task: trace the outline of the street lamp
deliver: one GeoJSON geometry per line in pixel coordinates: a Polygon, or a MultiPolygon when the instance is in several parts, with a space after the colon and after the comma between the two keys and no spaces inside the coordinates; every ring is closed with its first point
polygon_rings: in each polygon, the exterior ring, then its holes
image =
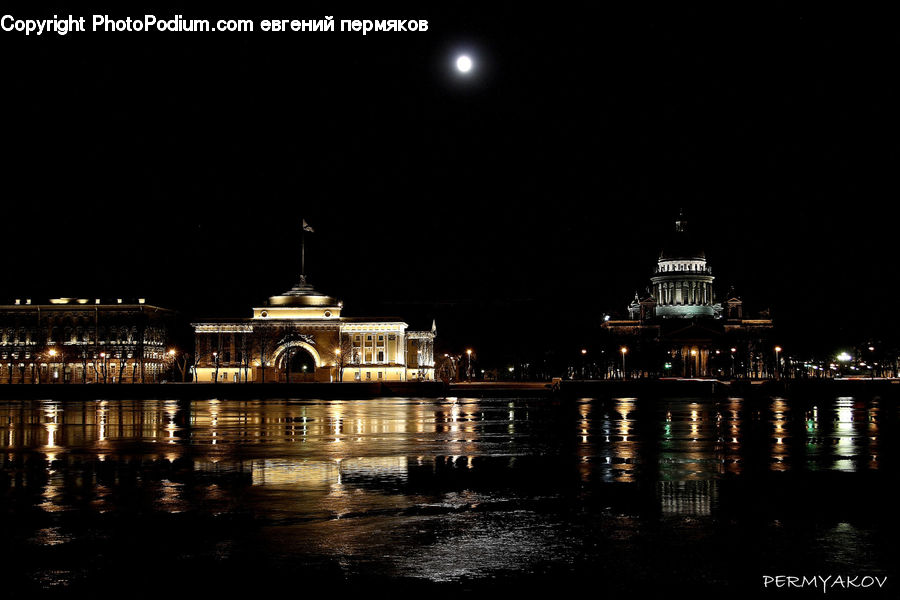
{"type": "MultiPolygon", "coordinates": [[[[163,362],[168,363],[167,371],[171,371],[171,378],[174,380],[176,377],[175,371],[176,367],[176,351],[174,348],[170,348],[166,354],[165,361],[163,362]]],[[[132,374],[132,381],[134,377],[132,374]]]]}
{"type": "Polygon", "coordinates": [[[108,364],[106,352],[100,352],[100,356],[102,364],[102,369],[103,384],[107,383],[108,364]]]}
{"type": "Polygon", "coordinates": [[[622,355],[622,358],[623,379],[624,381],[627,377],[625,362],[626,355],[628,351],[627,347],[624,346],[619,349],[622,355]]]}
{"type": "MultiPolygon", "coordinates": [[[[58,353],[56,349],[50,349],[48,353],[51,358],[50,364],[51,363],[52,365],[52,359],[56,357],[58,353]]],[[[54,372],[54,379],[58,378],[58,372],[54,372]]],[[[38,373],[38,380],[40,377],[40,373],[38,373]]],[[[38,370],[40,368],[39,364],[38,366],[38,370]]]]}
{"type": "MultiPolygon", "coordinates": [[[[836,357],[839,362],[844,363],[850,362],[854,358],[846,352],[842,352],[836,357]]],[[[843,368],[838,368],[838,373],[843,377],[843,368]]]]}
{"type": "Polygon", "coordinates": [[[583,348],[581,349],[582,361],[582,379],[586,379],[586,363],[585,358],[587,353],[587,349],[583,348]]]}
{"type": "Polygon", "coordinates": [[[775,372],[774,374],[776,379],[778,379],[779,369],[779,355],[782,350],[781,346],[775,346],[774,350],[775,352],[775,372]]]}
{"type": "Polygon", "coordinates": [[[730,350],[731,355],[732,377],[734,379],[736,378],[735,363],[735,354],[737,350],[734,346],[730,350]]]}
{"type": "Polygon", "coordinates": [[[467,378],[471,383],[473,373],[472,366],[472,361],[471,357],[473,352],[471,348],[466,350],[467,360],[467,368],[466,372],[467,378]]]}

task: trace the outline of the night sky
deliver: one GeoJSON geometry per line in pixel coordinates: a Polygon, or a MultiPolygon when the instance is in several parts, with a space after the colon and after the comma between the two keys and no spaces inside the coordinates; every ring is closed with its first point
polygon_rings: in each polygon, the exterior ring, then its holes
{"type": "MultiPolygon", "coordinates": [[[[251,307],[297,282],[301,217],[317,230],[308,237],[307,263],[311,284],[344,300],[347,316],[403,316],[415,329],[437,319],[439,347],[450,351],[475,346],[486,361],[502,361],[523,345],[578,348],[606,311],[623,311],[636,290],[645,290],[663,240],[680,206],[705,246],[720,297],[734,284],[751,314],[771,306],[783,344],[796,349],[863,339],[896,339],[900,328],[893,277],[897,266],[897,26],[891,15],[808,6],[745,5],[742,12],[717,7],[617,12],[600,3],[532,5],[476,2],[340,5],[303,4],[301,13],[255,3],[231,10],[188,8],[172,1],[161,6],[135,5],[115,16],[182,14],[190,18],[428,18],[428,33],[88,33],[35,38],[0,31],[2,57],[2,225],[5,254],[0,300],[65,296],[143,297],[192,317],[249,316],[251,307]],[[474,77],[460,78],[451,67],[461,51],[475,60],[474,77]]],[[[1,12],[20,18],[105,11],[58,3],[43,10],[5,5],[1,12]]]]}

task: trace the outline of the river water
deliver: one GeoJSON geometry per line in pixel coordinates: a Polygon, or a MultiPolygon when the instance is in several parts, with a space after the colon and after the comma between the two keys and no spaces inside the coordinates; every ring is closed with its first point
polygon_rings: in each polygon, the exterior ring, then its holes
{"type": "Polygon", "coordinates": [[[17,595],[127,592],[131,597],[238,596],[276,592],[300,595],[325,586],[334,593],[379,591],[417,595],[505,595],[526,592],[600,594],[637,591],[753,596],[779,592],[763,585],[765,575],[889,577],[883,588],[866,594],[896,594],[899,519],[893,486],[898,480],[900,408],[892,399],[842,397],[800,401],[780,398],[676,399],[432,399],[205,401],[0,401],[0,507],[4,531],[0,562],[4,589],[17,595]]]}

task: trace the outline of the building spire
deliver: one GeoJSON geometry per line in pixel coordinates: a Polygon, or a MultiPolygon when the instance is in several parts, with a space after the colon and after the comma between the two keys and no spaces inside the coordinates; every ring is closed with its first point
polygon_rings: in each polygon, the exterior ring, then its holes
{"type": "Polygon", "coordinates": [[[302,219],[301,238],[301,270],[300,281],[301,285],[306,283],[305,266],[305,233],[308,232],[313,233],[314,229],[308,225],[305,219],[302,219]]]}
{"type": "Polygon", "coordinates": [[[686,231],[687,223],[684,214],[684,209],[680,207],[678,216],[675,221],[675,231],[682,233],[686,231]]]}

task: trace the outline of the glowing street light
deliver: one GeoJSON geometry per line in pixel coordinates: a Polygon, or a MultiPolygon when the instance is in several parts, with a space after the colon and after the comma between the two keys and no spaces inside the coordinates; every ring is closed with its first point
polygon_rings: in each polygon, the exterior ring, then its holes
{"type": "Polygon", "coordinates": [[[625,360],[628,349],[628,348],[624,346],[619,349],[622,355],[622,358],[623,380],[627,378],[626,368],[625,364],[625,360]]]}
{"type": "Polygon", "coordinates": [[[774,375],[777,380],[779,373],[780,360],[779,362],[779,355],[782,349],[779,345],[774,347],[775,357],[775,371],[774,375]]]}
{"type": "Polygon", "coordinates": [[[472,70],[473,64],[471,58],[466,55],[462,55],[457,58],[456,63],[456,67],[459,72],[463,73],[467,73],[472,70]]]}
{"type": "MultiPolygon", "coordinates": [[[[48,353],[51,358],[51,359],[57,356],[57,350],[55,349],[50,349],[48,353]]],[[[58,378],[58,371],[54,371],[54,379],[58,378]]],[[[40,380],[40,373],[38,372],[38,380],[40,380]]],[[[40,368],[38,365],[38,371],[40,368]]]]}
{"type": "Polygon", "coordinates": [[[731,362],[732,376],[733,380],[736,377],[735,358],[735,354],[738,350],[734,347],[733,346],[730,350],[731,362]]]}

